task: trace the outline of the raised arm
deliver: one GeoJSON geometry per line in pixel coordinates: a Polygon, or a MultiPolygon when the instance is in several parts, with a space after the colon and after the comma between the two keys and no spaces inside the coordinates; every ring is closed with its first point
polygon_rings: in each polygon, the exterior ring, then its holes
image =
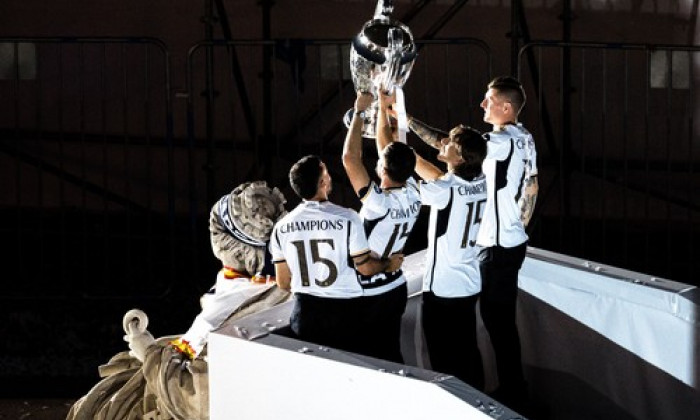
{"type": "MultiPolygon", "coordinates": [[[[379,154],[389,144],[394,140],[389,117],[395,117],[395,113],[390,107],[395,101],[395,95],[386,95],[379,91],[379,107],[377,127],[377,147],[379,154]]],[[[440,148],[442,138],[448,137],[448,134],[442,131],[431,127],[409,116],[409,128],[421,138],[425,142],[436,149],[440,148]]],[[[434,180],[445,174],[439,168],[416,153],[416,164],[415,169],[417,174],[424,180],[434,180]]]]}
{"type": "Polygon", "coordinates": [[[441,148],[441,139],[449,136],[448,133],[430,126],[425,123],[410,116],[409,115],[408,122],[409,128],[423,141],[427,144],[436,149],[441,148]]]}
{"type": "Polygon", "coordinates": [[[366,110],[370,105],[373,99],[372,94],[366,93],[358,92],[355,104],[355,111],[345,139],[342,157],[342,162],[352,186],[356,193],[369,184],[370,178],[362,160],[362,135],[363,119],[360,114],[366,110]]]}
{"type": "Polygon", "coordinates": [[[423,180],[427,181],[431,181],[436,179],[444,175],[443,171],[435,165],[422,157],[416,152],[416,160],[415,171],[423,180]]]}
{"type": "Polygon", "coordinates": [[[378,153],[380,156],[382,152],[394,139],[392,128],[390,122],[390,113],[389,108],[395,101],[395,95],[387,95],[379,90],[378,95],[379,96],[378,103],[377,127],[376,144],[378,153]]]}

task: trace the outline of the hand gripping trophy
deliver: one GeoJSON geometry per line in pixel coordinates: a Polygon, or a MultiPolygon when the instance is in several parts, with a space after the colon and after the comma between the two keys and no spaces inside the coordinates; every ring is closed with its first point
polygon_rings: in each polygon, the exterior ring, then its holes
{"type": "MultiPolygon", "coordinates": [[[[371,93],[374,97],[373,104],[364,112],[362,136],[368,138],[376,138],[376,121],[378,110],[378,88],[388,93],[396,92],[396,102],[394,106],[398,117],[399,139],[405,143],[405,134],[408,130],[402,87],[410,75],[417,53],[412,33],[407,26],[390,18],[393,8],[393,0],[379,0],[373,18],[364,24],[361,30],[352,41],[350,55],[350,68],[355,90],[371,93]]],[[[350,109],[343,117],[344,125],[349,128],[353,115],[354,109],[350,109]]]]}

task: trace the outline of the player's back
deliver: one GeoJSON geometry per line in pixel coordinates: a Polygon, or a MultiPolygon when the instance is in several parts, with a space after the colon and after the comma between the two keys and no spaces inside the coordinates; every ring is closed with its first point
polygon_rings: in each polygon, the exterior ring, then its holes
{"type": "Polygon", "coordinates": [[[537,174],[535,146],[532,135],[521,125],[508,124],[503,130],[491,132],[486,135],[488,151],[482,167],[487,178],[489,199],[485,211],[482,230],[479,234],[478,241],[480,245],[485,246],[499,245],[506,247],[512,247],[520,244],[528,239],[524,226],[520,218],[520,208],[517,202],[522,193],[526,176],[537,174]]]}
{"type": "Polygon", "coordinates": [[[371,251],[378,257],[387,258],[391,255],[402,251],[408,237],[419,215],[421,204],[420,195],[414,178],[409,178],[405,186],[395,188],[381,189],[375,183],[371,183],[368,191],[362,198],[363,205],[360,213],[368,239],[371,251]]]}
{"type": "Polygon", "coordinates": [[[423,291],[432,291],[438,295],[446,297],[468,296],[480,292],[480,276],[477,257],[480,248],[475,244],[486,200],[486,184],[483,176],[467,181],[453,174],[449,174],[437,180],[420,185],[423,204],[431,206],[429,224],[426,272],[424,276],[423,291]]]}
{"type": "MultiPolygon", "coordinates": [[[[414,178],[409,178],[405,186],[401,187],[382,189],[372,182],[367,191],[361,198],[363,205],[360,213],[371,252],[376,258],[387,258],[394,254],[403,252],[408,237],[414,226],[420,211],[421,206],[420,195],[414,178]]],[[[391,289],[406,282],[400,270],[394,273],[379,273],[373,276],[361,276],[361,281],[365,291],[365,295],[375,295],[391,289]]]]}
{"type": "Polygon", "coordinates": [[[367,242],[361,231],[362,225],[359,217],[355,211],[328,202],[304,201],[275,225],[271,239],[271,249],[274,255],[281,252],[292,274],[291,288],[294,293],[303,293],[325,297],[343,298],[360,296],[362,292],[351,257],[368,252],[367,242]]]}

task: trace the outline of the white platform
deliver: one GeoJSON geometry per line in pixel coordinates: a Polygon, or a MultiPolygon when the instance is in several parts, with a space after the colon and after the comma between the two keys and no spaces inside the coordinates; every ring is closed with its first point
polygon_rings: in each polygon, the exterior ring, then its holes
{"type": "MultiPolygon", "coordinates": [[[[521,274],[518,319],[526,377],[530,385],[531,399],[540,407],[544,419],[638,419],[643,420],[684,419],[700,410],[700,333],[698,304],[700,296],[696,287],[529,247],[521,274]]],[[[424,251],[406,257],[405,270],[409,283],[409,301],[402,332],[402,349],[407,365],[399,365],[311,345],[269,331],[284,331],[291,308],[291,302],[241,320],[212,334],[209,345],[211,406],[212,420],[236,418],[332,419],[519,418],[513,411],[455,379],[429,370],[420,328],[420,291],[424,262],[424,251]]],[[[488,336],[480,325],[480,344],[484,357],[488,388],[496,386],[495,371],[488,336]]]]}

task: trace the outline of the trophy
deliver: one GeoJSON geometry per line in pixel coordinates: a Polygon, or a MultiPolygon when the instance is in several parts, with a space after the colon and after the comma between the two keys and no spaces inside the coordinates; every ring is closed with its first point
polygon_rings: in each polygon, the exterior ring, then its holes
{"type": "MultiPolygon", "coordinates": [[[[376,121],[378,110],[378,89],[388,93],[396,92],[396,103],[394,107],[398,115],[398,124],[401,141],[405,141],[405,132],[408,131],[403,96],[402,88],[409,76],[417,54],[416,48],[411,31],[407,26],[390,18],[393,8],[393,0],[379,0],[377,4],[373,18],[364,24],[359,34],[353,38],[350,53],[350,69],[355,90],[371,93],[374,97],[374,101],[364,114],[362,133],[363,137],[376,138],[376,121]]],[[[344,114],[343,123],[349,128],[354,112],[352,108],[344,114]]]]}

